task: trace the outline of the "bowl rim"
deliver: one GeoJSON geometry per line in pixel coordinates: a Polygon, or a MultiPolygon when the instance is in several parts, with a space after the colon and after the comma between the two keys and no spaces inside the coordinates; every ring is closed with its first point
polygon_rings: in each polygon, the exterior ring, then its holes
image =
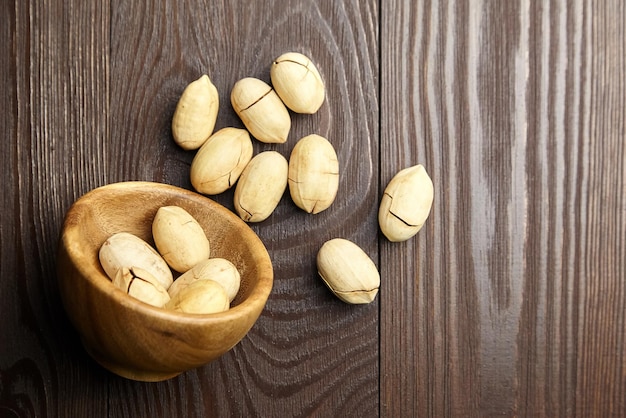
{"type": "Polygon", "coordinates": [[[192,325],[205,325],[239,320],[243,316],[253,315],[258,316],[264,307],[273,287],[273,269],[270,257],[264,244],[255,232],[239,217],[222,205],[208,197],[187,189],[164,183],[144,181],[123,181],[104,185],[93,189],[81,196],[71,205],[66,214],[61,233],[61,243],[67,252],[68,257],[79,273],[85,279],[100,293],[104,296],[112,299],[117,304],[138,314],[157,318],[161,320],[192,325]],[[236,305],[223,312],[207,314],[198,314],[173,311],[153,306],[134,298],[115,286],[105,273],[90,263],[74,263],[77,253],[85,254],[78,244],[79,229],[68,220],[76,218],[75,214],[82,210],[81,203],[91,196],[113,190],[132,191],[155,191],[155,189],[174,195],[194,200],[208,206],[219,213],[240,228],[245,235],[242,239],[251,240],[257,244],[258,251],[254,252],[254,257],[257,267],[258,281],[251,287],[249,296],[236,305]]]}

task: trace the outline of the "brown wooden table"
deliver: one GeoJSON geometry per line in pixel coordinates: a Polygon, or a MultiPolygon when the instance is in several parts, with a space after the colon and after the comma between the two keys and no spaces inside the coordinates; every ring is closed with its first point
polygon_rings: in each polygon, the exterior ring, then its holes
{"type": "MultiPolygon", "coordinates": [[[[0,1],[0,78],[2,201],[0,224],[0,416],[124,417],[256,416],[260,417],[349,416],[477,416],[626,417],[626,6],[623,1],[373,1],[153,1],[0,1]],[[73,201],[94,187],[125,180],[150,180],[191,188],[188,173],[194,153],[176,147],[169,127],[176,102],[185,85],[206,72],[220,91],[221,106],[217,126],[242,126],[229,103],[230,88],[240,77],[253,76],[269,81],[269,64],[281,53],[293,50],[305,53],[315,60],[327,86],[327,101],[316,115],[293,115],[289,142],[272,146],[255,142],[255,152],[273,148],[288,157],[295,140],[312,132],[327,136],[338,152],[341,172],[339,196],[329,210],[313,216],[298,210],[286,194],[270,220],[252,226],[270,250],[275,270],[275,285],[264,312],[248,336],[221,360],[159,384],[124,380],[104,370],[86,355],[62,308],[56,283],[55,252],[64,214],[73,201]],[[404,243],[390,243],[378,232],[377,211],[383,188],[398,169],[422,162],[435,183],[435,202],[428,222],[416,237],[404,243]],[[369,306],[349,306],[334,298],[316,275],[314,256],[324,240],[340,236],[358,242],[375,261],[383,277],[379,297],[369,306]]],[[[231,190],[214,199],[232,209],[231,190]]]]}

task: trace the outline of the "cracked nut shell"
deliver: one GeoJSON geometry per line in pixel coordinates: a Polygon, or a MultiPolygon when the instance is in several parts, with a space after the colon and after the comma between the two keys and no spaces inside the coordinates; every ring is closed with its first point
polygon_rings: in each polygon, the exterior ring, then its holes
{"type": "Polygon", "coordinates": [[[323,103],[325,98],[325,87],[320,74],[316,67],[308,57],[300,53],[294,52],[288,52],[278,57],[272,64],[270,71],[271,82],[275,90],[278,95],[288,108],[297,113],[310,114],[317,112],[323,103]]]}
{"type": "Polygon", "coordinates": [[[186,150],[195,150],[201,147],[211,135],[215,126],[219,105],[219,95],[217,90],[207,75],[202,75],[200,78],[190,83],[184,90],[177,104],[172,121],[172,132],[175,142],[182,148],[186,150]]]}
{"type": "Polygon", "coordinates": [[[291,126],[290,114],[284,104],[274,90],[266,82],[249,76],[236,82],[231,91],[231,105],[252,136],[264,143],[282,143],[286,142],[291,126]]]}
{"type": "Polygon", "coordinates": [[[288,162],[281,154],[275,151],[264,151],[252,158],[241,175],[236,187],[234,197],[234,207],[239,216],[246,222],[260,222],[268,218],[276,208],[287,187],[288,169],[288,162]]]}
{"type": "Polygon", "coordinates": [[[364,304],[372,302],[378,293],[380,282],[380,275],[373,261],[358,245],[346,239],[340,238],[335,238],[324,243],[317,254],[317,263],[318,273],[328,287],[338,298],[347,303],[354,304],[364,304]]]}
{"type": "Polygon", "coordinates": [[[333,202],[337,194],[339,182],[339,168],[337,155],[331,143],[325,138],[319,135],[313,134],[304,137],[298,141],[294,147],[290,156],[288,170],[288,181],[291,198],[297,206],[309,213],[316,214],[328,208],[333,202]]]}
{"type": "Polygon", "coordinates": [[[146,271],[156,278],[163,288],[167,289],[173,283],[173,278],[172,273],[168,265],[158,252],[146,242],[140,238],[132,234],[125,232],[121,232],[112,235],[104,242],[99,251],[99,257],[100,263],[108,277],[113,280],[121,268],[133,266],[140,268],[146,271]]]}
{"type": "Polygon", "coordinates": [[[180,312],[196,314],[207,314],[223,312],[229,309],[229,300],[225,289],[218,283],[212,280],[197,280],[175,294],[165,306],[166,309],[180,312]]]}
{"type": "Polygon", "coordinates": [[[184,273],[200,262],[209,258],[210,254],[210,244],[202,227],[192,215],[183,208],[176,206],[165,206],[158,209],[152,223],[152,232],[157,250],[172,269],[178,272],[184,273]]]}
{"type": "Polygon", "coordinates": [[[393,242],[405,241],[414,236],[422,227],[429,215],[434,197],[434,190],[432,181],[425,169],[422,165],[416,165],[399,171],[391,180],[384,191],[379,208],[378,219],[381,230],[388,239],[393,242]]]}
{"type": "Polygon", "coordinates": [[[212,280],[217,282],[224,287],[229,299],[229,303],[233,301],[239,290],[241,281],[240,274],[235,265],[228,260],[216,257],[202,261],[194,266],[175,280],[168,290],[171,297],[173,297],[179,292],[197,280],[212,280]]]}
{"type": "Polygon", "coordinates": [[[171,299],[166,289],[161,286],[158,280],[148,272],[138,267],[124,267],[119,269],[112,283],[129,295],[145,303],[158,307],[162,307],[171,299]]]}
{"type": "Polygon", "coordinates": [[[245,129],[230,127],[225,127],[214,133],[198,151],[191,164],[190,173],[190,180],[195,190],[206,195],[214,195],[222,193],[234,185],[245,167],[252,158],[253,150],[252,142],[248,133],[245,129]]]}

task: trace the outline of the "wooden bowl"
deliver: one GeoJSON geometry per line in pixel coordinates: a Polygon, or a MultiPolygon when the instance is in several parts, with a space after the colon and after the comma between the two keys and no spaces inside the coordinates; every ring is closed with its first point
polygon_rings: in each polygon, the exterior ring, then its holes
{"type": "Polygon", "coordinates": [[[194,192],[164,184],[145,182],[127,182],[108,185],[92,190],[76,201],[67,212],[60,239],[57,270],[61,296],[66,312],[79,333],[85,349],[99,363],[107,369],[126,378],[143,381],[161,381],[213,361],[236,345],[249,331],[263,310],[273,284],[273,271],[270,258],[261,240],[241,219],[219,204],[194,192]],[[175,204],[187,210],[203,227],[211,245],[211,257],[222,257],[234,263],[241,275],[241,288],[229,310],[223,313],[200,315],[180,313],[154,307],[137,300],[115,287],[106,275],[99,262],[98,253],[101,245],[112,234],[123,231],[133,233],[153,245],[151,234],[151,224],[158,207],[175,204]]]}

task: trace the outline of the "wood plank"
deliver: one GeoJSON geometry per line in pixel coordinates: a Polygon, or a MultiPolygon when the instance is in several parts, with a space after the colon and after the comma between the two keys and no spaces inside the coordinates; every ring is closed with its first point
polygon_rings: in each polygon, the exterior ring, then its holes
{"type": "MultiPolygon", "coordinates": [[[[564,416],[626,416],[626,193],[624,108],[626,95],[626,6],[620,1],[555,0],[548,2],[449,1],[273,2],[86,2],[72,1],[0,2],[0,107],[0,127],[7,138],[0,142],[3,188],[0,231],[0,416],[564,416]],[[270,60],[286,50],[299,50],[314,58],[328,85],[328,101],[317,115],[293,115],[293,133],[287,145],[255,145],[255,152],[274,148],[287,157],[296,139],[314,131],[328,137],[337,149],[342,170],[339,197],[331,209],[316,216],[304,214],[285,196],[274,216],[253,228],[266,243],[275,263],[276,283],[267,308],[247,339],[220,360],[166,382],[154,384],[127,381],[105,371],[87,356],[62,309],[55,281],[55,247],[65,211],[78,196],[99,185],[129,179],[153,180],[191,188],[187,175],[193,154],[176,148],[168,126],[179,94],[187,83],[206,71],[219,88],[222,105],[217,126],[242,126],[229,104],[229,89],[239,77],[255,76],[268,81],[270,60]],[[417,238],[395,245],[378,236],[376,213],[381,190],[396,170],[423,162],[436,184],[432,216],[417,238]],[[347,306],[335,299],[316,276],[314,256],[322,242],[337,235],[355,240],[378,262],[383,280],[379,298],[369,306],[347,306]]],[[[232,209],[232,190],[214,198],[232,209]]]]}
{"type": "MultiPolygon", "coordinates": [[[[275,285],[266,310],[247,338],[219,361],[166,382],[151,385],[115,379],[110,388],[111,416],[148,413],[152,416],[311,416],[326,416],[344,413],[378,414],[378,303],[361,307],[346,306],[331,294],[316,275],[315,254],[325,240],[339,236],[355,240],[377,261],[378,114],[377,91],[378,58],[376,2],[276,2],[267,0],[255,2],[114,2],[111,37],[111,136],[106,155],[109,181],[136,179],[160,181],[190,188],[189,166],[195,153],[179,150],[171,138],[170,125],[175,105],[185,85],[206,72],[218,89],[221,103],[216,129],[226,126],[244,127],[230,106],[229,96],[232,85],[239,79],[250,75],[268,82],[270,62],[284,52],[296,50],[313,58],[327,84],[328,100],[315,115],[292,115],[292,129],[287,144],[267,145],[254,141],[255,153],[273,148],[288,158],[297,139],[314,132],[327,137],[337,150],[341,173],[339,196],[329,210],[310,216],[295,207],[287,193],[270,219],[253,227],[267,246],[275,268],[275,285]]],[[[232,209],[232,191],[214,197],[219,202],[232,209]]]]}
{"type": "Polygon", "coordinates": [[[381,241],[381,275],[394,283],[381,296],[381,414],[399,417],[408,411],[427,416],[623,416],[626,412],[625,333],[626,289],[624,282],[624,192],[624,80],[625,10],[622,2],[407,2],[382,2],[381,19],[381,118],[381,179],[384,185],[399,168],[423,162],[437,185],[432,217],[416,239],[400,245],[381,241]]]}
{"type": "Polygon", "coordinates": [[[626,416],[626,281],[626,192],[626,131],[624,117],[626,94],[626,6],[619,1],[585,4],[584,11],[587,17],[584,22],[588,38],[583,38],[585,54],[584,67],[585,86],[581,99],[586,116],[580,128],[582,146],[579,157],[583,166],[581,183],[578,188],[580,213],[574,220],[574,227],[581,235],[572,239],[577,244],[573,267],[578,280],[575,284],[577,298],[573,302],[577,320],[572,325],[576,348],[576,371],[571,377],[576,383],[575,401],[577,412],[610,416],[626,416]]]}
{"type": "Polygon", "coordinates": [[[6,138],[2,141],[3,193],[0,235],[1,270],[0,293],[0,320],[3,334],[0,355],[0,416],[63,416],[106,415],[107,398],[98,385],[103,373],[93,371],[93,364],[84,353],[63,312],[57,290],[55,267],[56,246],[65,211],[74,198],[87,190],[103,176],[96,147],[102,142],[107,124],[107,102],[106,83],[108,42],[108,8],[106,4],[91,8],[78,2],[31,2],[18,1],[1,3],[2,28],[0,42],[4,58],[0,66],[3,114],[1,122],[6,138]]]}

